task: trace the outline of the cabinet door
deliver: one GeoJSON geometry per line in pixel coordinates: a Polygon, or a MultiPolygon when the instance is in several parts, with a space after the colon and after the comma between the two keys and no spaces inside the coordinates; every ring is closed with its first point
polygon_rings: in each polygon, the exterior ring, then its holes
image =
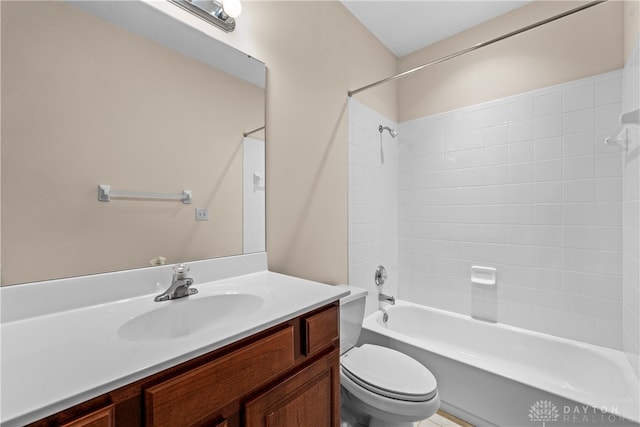
{"type": "Polygon", "coordinates": [[[339,426],[339,350],[333,352],[322,358],[245,404],[245,427],[289,427],[294,426],[317,427],[339,426]]]}
{"type": "Polygon", "coordinates": [[[115,427],[114,414],[114,405],[109,405],[109,406],[67,423],[64,424],[60,427],[115,427]]]}
{"type": "Polygon", "coordinates": [[[194,425],[218,416],[220,408],[239,400],[258,387],[265,385],[277,378],[294,365],[294,329],[289,326],[279,331],[224,356],[145,390],[146,422],[147,427],[173,427],[194,425]]]}

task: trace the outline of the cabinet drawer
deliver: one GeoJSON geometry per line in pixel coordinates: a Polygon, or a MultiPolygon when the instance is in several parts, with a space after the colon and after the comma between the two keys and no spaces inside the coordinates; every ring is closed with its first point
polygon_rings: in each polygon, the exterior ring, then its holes
{"type": "Polygon", "coordinates": [[[64,424],[60,427],[115,427],[114,405],[110,405],[106,407],[75,420],[64,424]]]}
{"type": "Polygon", "coordinates": [[[203,420],[225,405],[238,399],[252,390],[266,383],[294,364],[294,328],[290,326],[245,347],[174,378],[145,390],[146,416],[146,424],[150,426],[187,426],[203,420]]]}
{"type": "Polygon", "coordinates": [[[306,355],[310,354],[325,347],[338,338],[339,338],[339,312],[338,307],[334,305],[318,313],[312,315],[305,318],[305,341],[304,350],[306,355]]]}

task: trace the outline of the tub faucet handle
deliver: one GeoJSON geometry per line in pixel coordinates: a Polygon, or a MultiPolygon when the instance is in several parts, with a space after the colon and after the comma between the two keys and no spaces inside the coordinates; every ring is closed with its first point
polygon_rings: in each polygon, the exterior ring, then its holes
{"type": "Polygon", "coordinates": [[[387,279],[388,278],[386,270],[384,266],[381,265],[376,268],[374,279],[375,279],[375,284],[379,287],[383,285],[387,279]]]}

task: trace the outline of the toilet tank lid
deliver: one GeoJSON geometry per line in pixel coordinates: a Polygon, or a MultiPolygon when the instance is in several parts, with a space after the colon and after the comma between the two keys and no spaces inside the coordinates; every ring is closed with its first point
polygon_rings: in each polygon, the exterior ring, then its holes
{"type": "Polygon", "coordinates": [[[336,285],[339,287],[344,288],[350,291],[350,294],[340,299],[340,303],[341,305],[366,296],[369,292],[365,289],[348,285],[336,285]]]}

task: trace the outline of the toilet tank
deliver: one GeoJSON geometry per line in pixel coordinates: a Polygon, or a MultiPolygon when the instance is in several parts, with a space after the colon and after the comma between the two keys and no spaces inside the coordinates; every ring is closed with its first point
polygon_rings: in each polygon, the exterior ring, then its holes
{"type": "Polygon", "coordinates": [[[360,334],[364,317],[367,290],[351,286],[342,285],[352,293],[340,299],[340,353],[342,354],[356,345],[358,339],[360,334]]]}

